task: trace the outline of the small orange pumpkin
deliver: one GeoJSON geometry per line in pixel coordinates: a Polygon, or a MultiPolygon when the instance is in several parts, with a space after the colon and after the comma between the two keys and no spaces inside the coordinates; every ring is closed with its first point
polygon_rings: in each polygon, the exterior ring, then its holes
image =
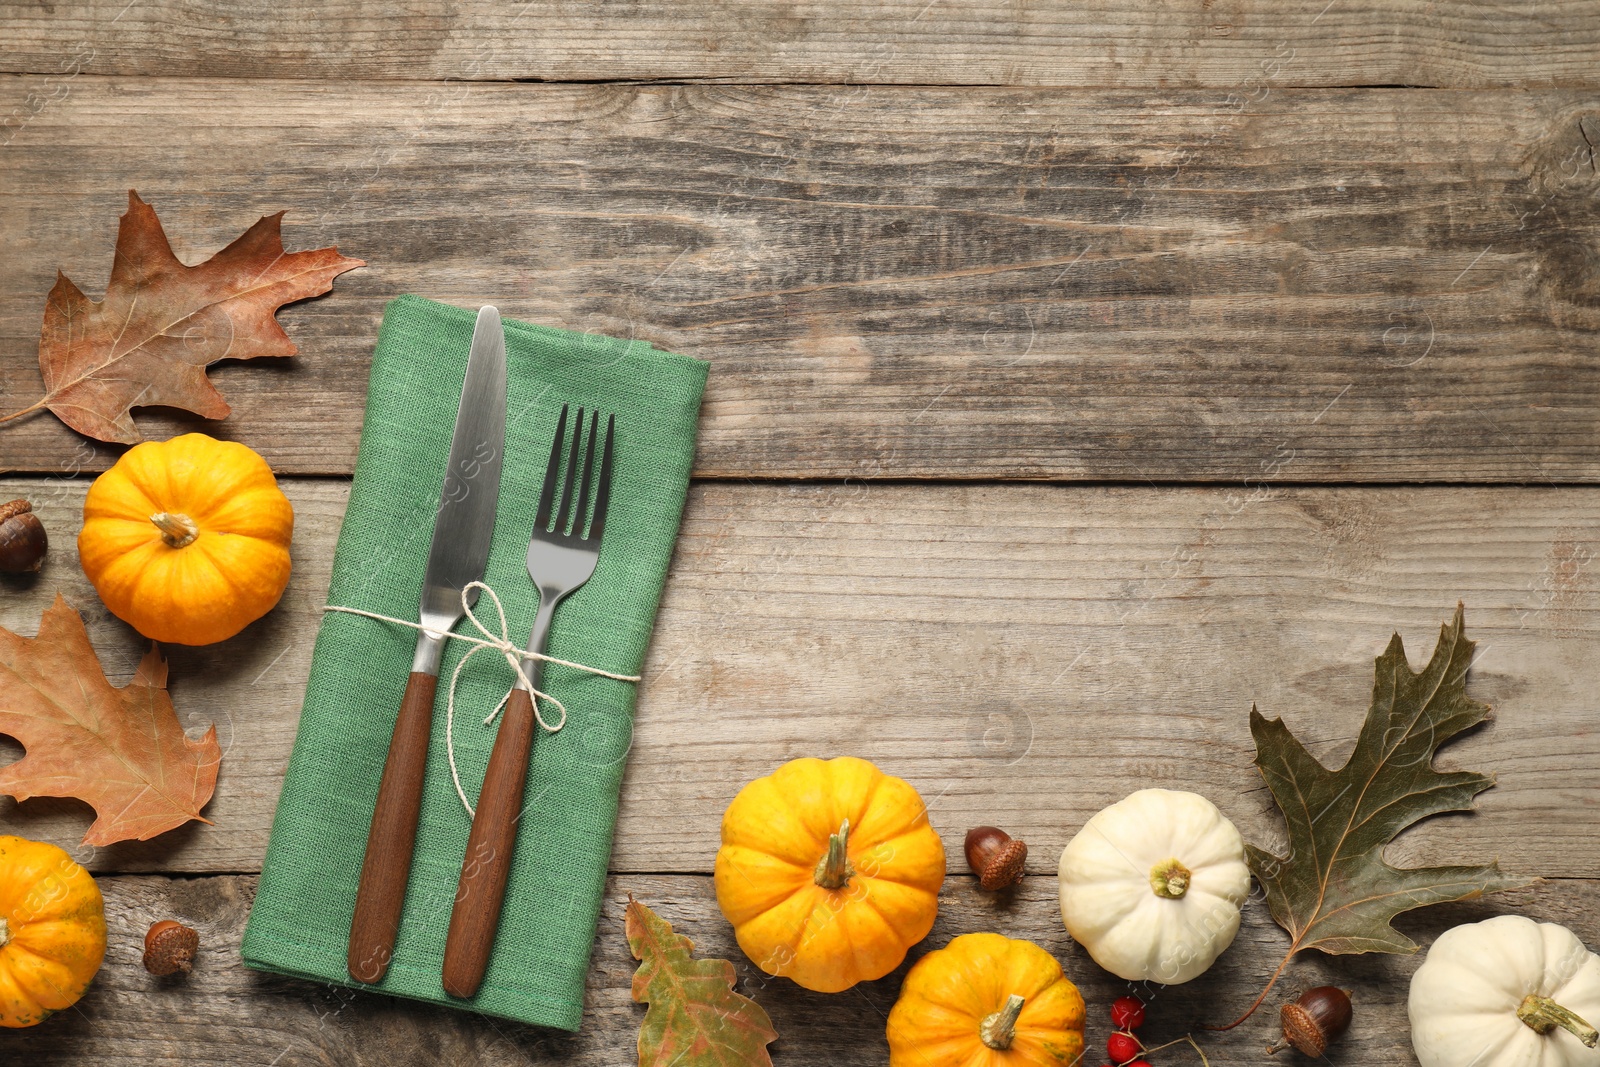
{"type": "Polygon", "coordinates": [[[942,949],[927,954],[913,966],[888,1017],[889,1067],[1069,1067],[1079,1061],[1084,1051],[1085,1005],[1081,995],[1052,955],[1032,942],[1009,939],[993,932],[960,935],[942,949]]]}
{"type": "Polygon", "coordinates": [[[0,1026],[17,1028],[35,1025],[52,1013],[76,1004],[101,966],[107,944],[102,894],[90,874],[57,846],[0,834],[0,1026]]]}
{"type": "Polygon", "coordinates": [[[193,432],[165,442],[144,442],[131,449],[93,483],[84,504],[84,524],[77,543],[84,571],[109,609],[148,638],[172,643],[204,645],[230,638],[276,605],[289,580],[293,510],[264,459],[244,445],[193,432]]]}
{"type": "Polygon", "coordinates": [[[942,842],[928,822],[925,804],[912,786],[855,757],[831,759],[800,758],[745,786],[726,810],[713,877],[720,908],[734,927],[741,949],[766,973],[788,977],[807,989],[834,993],[888,974],[932,928],[946,867],[942,842]]]}

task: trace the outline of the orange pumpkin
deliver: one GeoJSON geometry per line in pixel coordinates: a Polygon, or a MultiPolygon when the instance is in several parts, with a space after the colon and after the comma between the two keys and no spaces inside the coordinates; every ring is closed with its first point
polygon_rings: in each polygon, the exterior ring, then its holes
{"type": "Polygon", "coordinates": [[[101,966],[107,945],[102,896],[91,875],[58,847],[13,836],[0,836],[0,1027],[29,1027],[78,1001],[101,966]]]}
{"type": "Polygon", "coordinates": [[[1052,955],[1031,942],[1009,939],[993,932],[961,935],[944,948],[925,955],[910,971],[888,1019],[889,1067],[1069,1067],[1079,1062],[1084,1050],[1085,1003],[1052,955]]]}
{"type": "Polygon", "coordinates": [[[923,800],[909,784],[856,757],[798,759],[745,786],[725,811],[714,879],[719,904],[745,954],[768,974],[787,976],[808,989],[833,993],[889,973],[932,928],[945,869],[943,843],[929,824],[923,800]]]}
{"type": "Polygon", "coordinates": [[[83,569],[109,609],[148,638],[200,646],[229,638],[276,605],[289,579],[293,510],[263,458],[245,446],[193,432],[168,441],[139,443],[94,482],[87,496],[78,546],[83,569]]]}

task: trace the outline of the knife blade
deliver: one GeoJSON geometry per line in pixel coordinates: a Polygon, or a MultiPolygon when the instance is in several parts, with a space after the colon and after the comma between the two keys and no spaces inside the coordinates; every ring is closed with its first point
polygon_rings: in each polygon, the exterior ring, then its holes
{"type": "MultiPolygon", "coordinates": [[[[462,594],[467,585],[482,578],[492,540],[504,447],[507,395],[505,336],[497,308],[484,305],[477,314],[419,602],[420,631],[410,673],[395,724],[373,814],[350,933],[346,968],[355,980],[371,984],[382,979],[393,956],[414,849],[437,683],[445,636],[464,616],[462,594]]],[[[467,602],[475,602],[477,590],[471,590],[467,602]]]]}

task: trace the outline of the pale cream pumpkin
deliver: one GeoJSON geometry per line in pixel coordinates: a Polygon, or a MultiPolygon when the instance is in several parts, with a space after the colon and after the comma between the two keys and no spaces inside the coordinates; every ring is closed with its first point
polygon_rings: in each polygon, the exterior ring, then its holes
{"type": "Polygon", "coordinates": [[[1600,1033],[1600,960],[1567,928],[1515,915],[1504,915],[1450,929],[1437,939],[1411,981],[1408,1005],[1414,1050],[1422,1067],[1600,1067],[1600,1033]]]}
{"type": "Polygon", "coordinates": [[[1059,868],[1061,909],[1067,930],[1103,968],[1127,980],[1179,984],[1201,975],[1233,941],[1240,924],[1240,907],[1248,894],[1250,881],[1242,839],[1235,826],[1209,801],[1195,793],[1145,788],[1098,812],[1063,850],[1059,868]]]}

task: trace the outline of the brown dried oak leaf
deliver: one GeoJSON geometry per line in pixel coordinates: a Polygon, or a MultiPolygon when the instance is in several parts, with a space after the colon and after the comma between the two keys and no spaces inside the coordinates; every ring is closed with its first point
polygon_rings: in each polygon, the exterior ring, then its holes
{"type": "Polygon", "coordinates": [[[121,217],[112,271],[104,301],[94,302],[59,272],[45,310],[38,357],[47,394],[33,406],[1,418],[0,422],[46,407],[76,431],[99,440],[133,444],[143,439],[129,412],[132,407],[159,405],[181,408],[210,419],[224,418],[232,410],[206,376],[205,367],[218,360],[292,356],[298,350],[273,316],[281,305],[329,292],[334,277],[365,263],[340,255],[334,247],[286,254],[280,236],[281,213],[264,217],[226,248],[199,266],[186,267],[174,255],[154,210],[130,190],[128,212],[121,217]]]}
{"type": "Polygon", "coordinates": [[[167,665],[154,644],[142,660],[132,681],[121,689],[111,686],[102,672],[80,615],[59,596],[43,615],[37,637],[27,639],[0,627],[0,732],[19,740],[27,752],[21,760],[0,768],[0,792],[24,801],[32,796],[74,797],[89,803],[98,814],[83,840],[86,845],[99,846],[130,839],[144,840],[193,820],[207,821],[199,814],[214,792],[221,754],[213,725],[197,741],[186,736],[166,690],[167,665]]]}
{"type": "Polygon", "coordinates": [[[630,898],[625,915],[625,931],[633,957],[641,961],[632,983],[633,1000],[649,1004],[638,1039],[639,1067],[772,1067],[766,1046],[778,1037],[766,1012],[754,1001],[733,991],[736,970],[728,960],[692,958],[692,943],[642,903],[630,898]]]}

